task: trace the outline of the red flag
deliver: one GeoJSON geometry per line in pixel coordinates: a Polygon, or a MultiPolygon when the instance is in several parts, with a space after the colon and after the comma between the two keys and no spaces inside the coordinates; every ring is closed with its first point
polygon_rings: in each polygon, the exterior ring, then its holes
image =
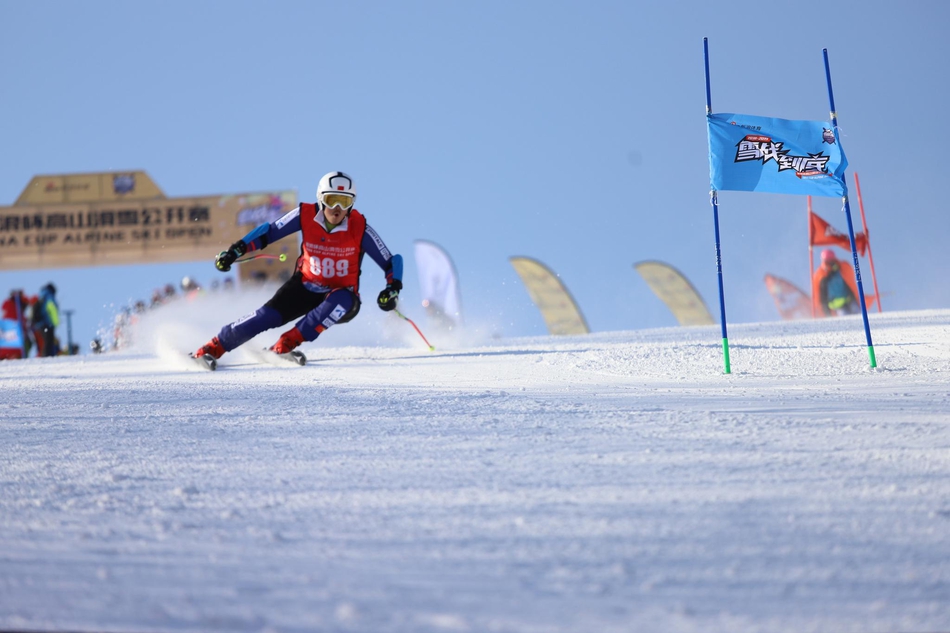
{"type": "MultiPolygon", "coordinates": [[[[845,250],[850,251],[850,243],[848,235],[844,234],[837,230],[813,212],[809,212],[809,238],[811,246],[833,245],[838,246],[845,250]]],[[[863,257],[867,249],[867,238],[864,232],[855,234],[855,241],[857,249],[860,255],[863,257]]]]}

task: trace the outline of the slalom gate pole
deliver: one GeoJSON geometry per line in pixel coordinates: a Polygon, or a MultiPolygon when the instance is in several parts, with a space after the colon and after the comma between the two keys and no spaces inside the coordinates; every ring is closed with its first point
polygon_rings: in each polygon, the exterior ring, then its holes
{"type": "Polygon", "coordinates": [[[67,351],[70,356],[72,354],[73,346],[72,332],[71,317],[75,310],[65,310],[64,313],[66,317],[67,333],[67,351]]]}
{"type": "Polygon", "coordinates": [[[409,322],[412,326],[429,348],[430,351],[435,351],[435,347],[431,345],[414,322],[396,309],[394,309],[395,314],[401,318],[409,322]]]}
{"type": "Polygon", "coordinates": [[[279,255],[262,254],[246,257],[242,259],[235,260],[234,264],[239,264],[244,263],[258,259],[276,259],[282,262],[287,260],[287,255],[283,253],[279,255]]]}
{"type": "Polygon", "coordinates": [[[862,225],[865,235],[868,252],[869,261],[875,295],[878,307],[878,312],[882,313],[881,296],[878,288],[872,254],[869,234],[867,226],[858,174],[855,171],[854,176],[856,191],[862,221],[862,225]]]}
{"type": "MultiPolygon", "coordinates": [[[[851,248],[855,274],[862,314],[871,368],[875,368],[877,365],[870,330],[867,310],[859,264],[859,261],[854,234],[846,181],[845,180],[843,201],[848,227],[850,244],[851,248]]],[[[840,139],[832,85],[829,61],[827,49],[823,49],[823,56],[829,97],[831,121],[835,138],[840,147],[840,139]]]]}
{"type": "Polygon", "coordinates": [[[715,232],[716,257],[719,292],[722,344],[723,350],[724,374],[730,374],[731,370],[725,310],[724,297],[723,276],[722,272],[720,238],[717,192],[711,190],[711,202],[713,209],[715,232]]]}
{"type": "MultiPolygon", "coordinates": [[[[724,370],[725,375],[731,373],[725,309],[720,236],[717,191],[710,189],[710,200],[713,210],[715,233],[715,244],[719,294],[724,370]]],[[[708,38],[704,38],[703,42],[704,48],[706,103],[706,111],[707,117],[712,113],[708,47],[708,38]]]]}

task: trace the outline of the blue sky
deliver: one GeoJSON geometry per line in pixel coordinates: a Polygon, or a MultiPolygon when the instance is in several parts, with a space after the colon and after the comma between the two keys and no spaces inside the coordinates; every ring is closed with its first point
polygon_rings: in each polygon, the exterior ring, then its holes
{"type": "MultiPolygon", "coordinates": [[[[713,110],[789,118],[827,120],[829,110],[821,50],[828,48],[844,151],[860,179],[884,310],[950,307],[944,249],[950,235],[944,192],[948,127],[943,109],[950,100],[944,69],[950,58],[950,2],[835,2],[822,11],[794,3],[474,2],[148,2],[24,3],[2,0],[0,9],[0,204],[12,204],[33,175],[144,168],[169,197],[297,188],[301,200],[311,200],[320,175],[339,168],[353,175],[360,190],[359,207],[393,250],[407,257],[407,300],[419,291],[411,256],[413,239],[435,240],[451,254],[458,269],[467,321],[488,323],[505,335],[544,334],[545,326],[507,259],[515,254],[538,258],[560,274],[595,332],[670,326],[676,321],[631,267],[643,259],[665,260],[687,275],[715,315],[718,311],[713,225],[709,202],[702,39],[710,39],[713,110]]],[[[779,319],[762,279],[769,272],[808,288],[807,229],[804,197],[724,192],[719,197],[727,316],[730,323],[779,319]]],[[[59,286],[62,308],[75,310],[74,337],[84,346],[114,307],[148,297],[154,288],[190,275],[206,285],[215,277],[211,251],[205,261],[184,264],[0,273],[0,293],[17,286],[34,292],[49,279],[59,286]]],[[[816,199],[815,210],[839,229],[847,227],[837,199],[816,199]]],[[[382,275],[369,263],[363,274],[363,293],[375,297],[382,275]]],[[[408,314],[422,315],[416,303],[405,303],[408,314]]],[[[862,260],[865,282],[871,286],[867,259],[862,260]]]]}

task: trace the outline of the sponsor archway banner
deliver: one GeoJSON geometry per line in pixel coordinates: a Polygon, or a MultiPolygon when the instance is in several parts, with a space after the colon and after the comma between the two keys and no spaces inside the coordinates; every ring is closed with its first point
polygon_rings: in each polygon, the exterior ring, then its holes
{"type": "Polygon", "coordinates": [[[710,325],[715,323],[705,303],[697,291],[681,272],[669,265],[659,261],[642,261],[633,266],[655,294],[660,298],[673,314],[681,326],[710,325]]]}
{"type": "MultiPolygon", "coordinates": [[[[0,207],[0,267],[7,270],[81,267],[210,260],[260,223],[274,221],[296,206],[296,192],[280,191],[168,198],[144,171],[35,176],[13,206],[0,207]]],[[[250,262],[240,269],[241,278],[278,278],[292,272],[299,245],[278,243],[272,250],[287,254],[285,263],[276,259],[250,262]]]]}
{"type": "Polygon", "coordinates": [[[539,261],[525,257],[511,257],[510,261],[524,284],[532,300],[540,311],[551,335],[572,335],[589,333],[589,328],[575,301],[557,275],[539,261]]]}

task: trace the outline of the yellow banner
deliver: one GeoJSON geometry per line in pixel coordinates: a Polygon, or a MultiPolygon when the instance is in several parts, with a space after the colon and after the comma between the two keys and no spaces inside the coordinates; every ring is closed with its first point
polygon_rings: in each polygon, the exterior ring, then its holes
{"type": "Polygon", "coordinates": [[[539,309],[551,335],[572,335],[589,333],[589,329],[576,303],[558,277],[542,263],[526,257],[511,257],[510,261],[522,280],[532,300],[539,309]]]}
{"type": "Polygon", "coordinates": [[[687,279],[678,271],[665,263],[654,261],[645,261],[633,265],[652,290],[668,307],[681,325],[709,325],[714,323],[713,319],[699,294],[687,279]]]}

